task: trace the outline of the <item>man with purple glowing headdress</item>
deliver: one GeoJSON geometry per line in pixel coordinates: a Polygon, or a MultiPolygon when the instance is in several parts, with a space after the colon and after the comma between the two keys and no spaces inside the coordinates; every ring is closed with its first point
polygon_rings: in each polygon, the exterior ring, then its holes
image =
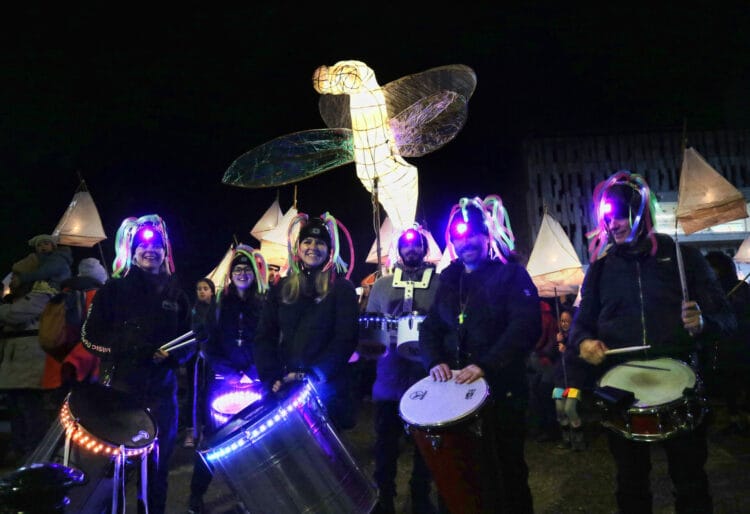
{"type": "Polygon", "coordinates": [[[148,500],[149,512],[161,513],[165,511],[169,462],[175,444],[177,428],[177,371],[180,365],[185,363],[194,351],[192,346],[185,346],[168,352],[158,349],[165,343],[185,333],[190,325],[190,307],[187,295],[179,286],[174,275],[174,265],[165,223],[156,215],[125,219],[118,230],[116,238],[116,257],[113,267],[113,278],[100,288],[93,301],[82,331],[83,346],[101,359],[100,380],[106,385],[129,394],[153,414],[158,430],[158,450],[149,453],[148,470],[148,500]]]}
{"type": "MultiPolygon", "coordinates": [[[[524,456],[525,416],[529,393],[525,362],[541,333],[540,303],[537,290],[525,268],[512,257],[514,240],[501,199],[494,194],[485,198],[462,198],[450,213],[446,235],[447,250],[458,257],[441,274],[434,302],[422,324],[419,339],[424,364],[433,380],[444,381],[454,378],[458,384],[471,383],[481,378],[486,379],[490,392],[488,412],[483,418],[482,436],[485,440],[481,454],[463,456],[462,465],[479,471],[481,484],[476,484],[479,497],[461,499],[471,512],[509,512],[520,514],[533,512],[532,498],[528,483],[528,469],[524,456]]],[[[433,470],[438,487],[442,489],[437,473],[433,470]]]]}
{"type": "MultiPolygon", "coordinates": [[[[420,363],[402,357],[397,350],[397,341],[393,338],[385,354],[376,362],[376,377],[371,391],[374,404],[374,422],[376,435],[375,448],[375,466],[374,477],[379,489],[379,503],[374,512],[382,514],[395,513],[394,500],[397,492],[395,480],[401,440],[405,434],[402,421],[399,416],[399,400],[409,387],[424,376],[424,370],[420,363]]],[[[434,266],[424,261],[428,251],[428,240],[418,225],[402,232],[397,241],[397,248],[400,259],[393,274],[381,277],[374,283],[368,299],[367,310],[397,318],[403,314],[417,312],[426,313],[434,299],[438,281],[434,266]]],[[[416,447],[413,452],[413,467],[410,481],[412,513],[427,514],[435,510],[429,499],[431,478],[429,470],[416,447]]]]}
{"type": "MultiPolygon", "coordinates": [[[[669,357],[687,364],[692,363],[697,342],[706,336],[731,333],[736,323],[719,285],[707,262],[696,248],[680,245],[687,289],[693,299],[688,301],[683,290],[675,242],[669,236],[656,233],[654,229],[654,198],[644,178],[623,170],[600,183],[594,191],[594,202],[598,223],[590,248],[592,263],[583,282],[581,303],[569,334],[569,344],[578,350],[582,358],[594,366],[597,376],[629,360],[657,357],[669,357]],[[648,347],[633,353],[606,353],[611,350],[642,345],[648,347]]],[[[712,502],[704,466],[707,456],[706,425],[697,414],[694,422],[699,426],[664,437],[644,440],[612,430],[608,431],[609,447],[617,468],[616,500],[621,513],[648,513],[652,511],[652,496],[650,486],[650,443],[655,440],[661,443],[667,455],[669,473],[675,489],[675,509],[677,513],[712,513],[712,502]]],[[[639,373],[670,373],[658,367],[653,371],[638,367],[639,373]]],[[[625,410],[632,406],[632,400],[625,400],[625,410]]],[[[617,409],[624,407],[612,400],[617,409]]]]}

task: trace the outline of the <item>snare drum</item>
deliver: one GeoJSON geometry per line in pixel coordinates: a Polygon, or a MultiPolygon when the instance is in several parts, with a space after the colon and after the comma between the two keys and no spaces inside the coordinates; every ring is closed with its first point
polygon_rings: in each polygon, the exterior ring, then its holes
{"type": "Polygon", "coordinates": [[[390,333],[394,324],[394,320],[387,315],[373,312],[368,312],[360,315],[359,320],[359,335],[357,351],[360,356],[367,359],[376,359],[382,356],[387,350],[390,340],[390,333]]]}
{"type": "Polygon", "coordinates": [[[211,415],[214,426],[218,427],[223,425],[233,416],[255,402],[262,398],[260,381],[241,381],[234,385],[221,383],[224,381],[215,380],[214,384],[220,384],[212,391],[211,406],[211,415]]]}
{"type": "Polygon", "coordinates": [[[306,381],[288,386],[284,391],[284,400],[277,400],[280,395],[268,395],[240,412],[201,445],[199,453],[210,468],[221,472],[228,483],[247,511],[267,513],[286,512],[369,513],[377,501],[377,490],[340,441],[327,416],[312,385],[306,381]]]}
{"type": "Polygon", "coordinates": [[[132,463],[140,461],[141,487],[138,493],[139,499],[146,503],[147,473],[147,456],[155,448],[157,437],[157,425],[149,412],[143,408],[128,394],[97,384],[78,384],[65,399],[58,417],[40,444],[25,462],[27,466],[33,463],[52,462],[74,467],[84,472],[88,480],[86,484],[71,490],[68,494],[70,512],[101,512],[111,507],[111,512],[118,512],[118,504],[124,507],[125,500],[117,492],[125,489],[126,467],[133,469],[132,463]]]}
{"type": "MultiPolygon", "coordinates": [[[[486,381],[481,378],[469,384],[456,384],[454,380],[439,382],[428,376],[413,384],[400,399],[400,416],[406,424],[432,474],[440,495],[451,512],[492,512],[493,502],[489,490],[485,485],[491,474],[484,463],[485,458],[490,456],[492,445],[483,443],[483,433],[487,428],[488,416],[484,416],[490,392],[486,381]]],[[[458,372],[453,370],[454,377],[458,372]]]]}
{"type": "Polygon", "coordinates": [[[681,432],[693,430],[702,421],[707,411],[707,401],[702,392],[702,384],[692,369],[684,363],[670,358],[658,358],[647,360],[635,360],[616,366],[603,375],[599,382],[600,387],[608,386],[631,392],[635,395],[635,402],[626,409],[616,408],[600,400],[596,402],[603,411],[602,425],[630,439],[637,441],[661,441],[681,432]]]}
{"type": "Polygon", "coordinates": [[[419,343],[419,331],[425,316],[415,312],[413,313],[405,314],[399,317],[397,324],[397,350],[400,356],[413,361],[421,362],[421,355],[419,343]]]}

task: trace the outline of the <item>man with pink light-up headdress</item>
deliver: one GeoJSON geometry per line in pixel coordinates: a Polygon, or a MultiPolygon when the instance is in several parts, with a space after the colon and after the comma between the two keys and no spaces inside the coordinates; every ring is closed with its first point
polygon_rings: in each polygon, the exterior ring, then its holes
{"type": "Polygon", "coordinates": [[[492,195],[485,198],[462,198],[450,213],[446,234],[447,251],[459,257],[442,271],[435,299],[422,325],[419,339],[423,363],[433,381],[440,382],[455,381],[456,385],[481,383],[484,378],[489,388],[489,403],[481,417],[480,441],[470,446],[452,467],[465,470],[461,475],[476,477],[476,483],[458,484],[462,477],[444,474],[445,466],[432,464],[431,469],[442,498],[450,510],[456,512],[493,512],[532,513],[533,508],[524,451],[526,409],[529,395],[525,361],[541,333],[540,303],[536,288],[526,270],[513,256],[514,240],[506,212],[499,197],[492,195]],[[459,487],[466,493],[453,494],[459,487]]]}
{"type": "Polygon", "coordinates": [[[100,380],[114,389],[128,393],[154,416],[158,430],[158,450],[149,454],[147,499],[150,512],[161,513],[165,512],[169,463],[175,445],[178,419],[177,388],[177,369],[193,355],[194,347],[187,345],[168,352],[160,349],[162,345],[185,333],[190,325],[190,306],[188,298],[175,278],[171,246],[164,221],[157,214],[138,218],[132,217],[123,221],[116,235],[116,257],[113,267],[113,278],[100,288],[95,296],[82,331],[82,341],[85,348],[101,359],[100,380]]]}
{"type": "Polygon", "coordinates": [[[621,170],[598,184],[593,196],[597,227],[591,234],[591,263],[582,285],[582,299],[569,334],[569,343],[594,369],[599,386],[595,392],[603,408],[603,423],[608,429],[609,448],[616,465],[616,499],[621,513],[652,513],[650,444],[658,443],[664,448],[673,485],[676,513],[711,513],[712,505],[707,475],[704,470],[707,454],[705,410],[702,406],[702,393],[694,359],[695,346],[703,337],[733,332],[736,323],[718,283],[707,262],[696,248],[680,245],[678,250],[673,239],[654,230],[655,198],[642,176],[621,170]],[[672,403],[668,394],[674,385],[678,385],[674,401],[684,402],[683,410],[652,424],[649,416],[642,413],[650,409],[658,413],[661,405],[672,403]],[[684,264],[685,286],[692,298],[686,298],[681,278],[680,259],[684,264]],[[682,419],[673,425],[672,419],[682,419]]]}

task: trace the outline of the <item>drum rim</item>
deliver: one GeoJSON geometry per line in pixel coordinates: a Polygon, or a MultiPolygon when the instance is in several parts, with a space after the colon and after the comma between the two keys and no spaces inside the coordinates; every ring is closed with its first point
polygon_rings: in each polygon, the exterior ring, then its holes
{"type": "MultiPolygon", "coordinates": [[[[484,384],[484,392],[480,401],[473,410],[457,418],[429,424],[419,423],[409,420],[403,411],[402,405],[403,401],[399,401],[399,415],[403,421],[412,427],[416,427],[423,430],[427,430],[431,429],[436,430],[446,428],[463,423],[473,418],[478,416],[487,402],[491,395],[490,389],[487,381],[484,377],[480,377],[470,384],[480,382],[484,384]]],[[[429,375],[412,384],[402,396],[402,400],[412,387],[428,379],[432,380],[431,376],[429,375]]],[[[452,381],[460,370],[452,370],[453,376],[452,381]]]]}

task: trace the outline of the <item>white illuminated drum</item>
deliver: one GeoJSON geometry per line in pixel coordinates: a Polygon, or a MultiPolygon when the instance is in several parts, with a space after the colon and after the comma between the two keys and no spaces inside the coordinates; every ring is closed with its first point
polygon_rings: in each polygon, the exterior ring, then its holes
{"type": "Polygon", "coordinates": [[[157,426],[150,413],[126,393],[96,384],[79,384],[73,389],[64,402],[58,417],[41,442],[27,460],[27,464],[53,462],[76,468],[84,472],[87,478],[87,483],[70,491],[68,495],[70,502],[67,508],[71,512],[83,513],[108,511],[117,512],[126,500],[116,493],[125,489],[126,475],[139,463],[142,486],[137,495],[145,502],[148,479],[146,457],[154,449],[157,438],[157,426]]]}
{"type": "MultiPolygon", "coordinates": [[[[253,403],[261,399],[262,395],[260,381],[249,381],[241,381],[236,384],[221,384],[213,393],[210,401],[211,409],[211,414],[215,426],[220,426],[224,424],[232,417],[253,403]]],[[[214,383],[221,383],[218,380],[214,383]]]]}
{"type": "Polygon", "coordinates": [[[270,513],[317,512],[349,514],[370,513],[377,500],[376,489],[339,439],[310,383],[300,382],[286,388],[283,395],[269,395],[240,412],[201,445],[199,453],[210,468],[220,471],[248,512],[270,513]]]}
{"type": "Polygon", "coordinates": [[[402,315],[398,318],[397,325],[397,351],[401,357],[414,361],[421,362],[421,355],[419,343],[419,332],[425,316],[415,312],[402,315]]]}
{"type": "MultiPolygon", "coordinates": [[[[486,381],[481,378],[469,384],[457,384],[454,379],[444,382],[435,381],[428,376],[413,384],[400,399],[400,416],[407,425],[427,465],[430,469],[441,496],[451,512],[481,512],[489,508],[488,499],[482,484],[488,474],[483,466],[484,458],[489,455],[491,446],[483,443],[483,433],[487,419],[485,414],[490,392],[486,381]]],[[[453,378],[459,372],[453,370],[453,378]]]]}
{"type": "Polygon", "coordinates": [[[671,358],[658,358],[646,360],[633,360],[614,367],[603,375],[598,384],[600,388],[606,386],[634,393],[635,400],[631,405],[624,408],[611,406],[601,400],[596,403],[603,409],[602,425],[630,439],[638,441],[661,441],[681,432],[692,430],[702,421],[707,411],[707,399],[703,396],[702,385],[694,372],[687,364],[671,358]]]}
{"type": "Polygon", "coordinates": [[[394,320],[389,316],[384,314],[371,312],[367,312],[360,315],[359,320],[359,331],[357,351],[362,358],[371,359],[376,359],[384,355],[388,348],[390,341],[390,332],[394,326],[394,320]]]}

